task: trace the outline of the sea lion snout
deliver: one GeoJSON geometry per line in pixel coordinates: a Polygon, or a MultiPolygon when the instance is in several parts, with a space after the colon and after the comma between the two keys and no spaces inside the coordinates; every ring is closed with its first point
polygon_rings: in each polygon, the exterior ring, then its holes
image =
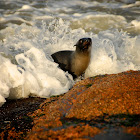
{"type": "Polygon", "coordinates": [[[91,38],[87,38],[83,39],[83,46],[85,47],[86,46],[90,46],[92,42],[91,38]]]}
{"type": "Polygon", "coordinates": [[[83,38],[81,39],[77,42],[75,46],[79,48],[81,50],[86,50],[90,47],[91,47],[92,42],[91,38],[83,38]]]}

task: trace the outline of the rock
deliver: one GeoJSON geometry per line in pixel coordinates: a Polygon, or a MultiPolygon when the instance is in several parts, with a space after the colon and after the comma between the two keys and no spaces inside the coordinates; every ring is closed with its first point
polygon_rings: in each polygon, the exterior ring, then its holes
{"type": "Polygon", "coordinates": [[[112,135],[114,135],[116,139],[114,140],[120,140],[121,137],[125,139],[140,139],[140,71],[128,71],[123,73],[107,75],[102,75],[90,78],[77,82],[71,90],[62,96],[56,98],[59,98],[53,102],[49,102],[48,100],[42,104],[41,104],[40,108],[30,115],[33,119],[34,124],[32,130],[28,134],[26,138],[31,140],[38,139],[94,139],[99,140],[105,136],[107,140],[112,139],[112,135]]]}
{"type": "Polygon", "coordinates": [[[5,104],[1,107],[0,108],[0,140],[11,139],[21,139],[26,136],[27,131],[31,129],[33,125],[33,119],[29,116],[26,114],[34,112],[35,110],[39,108],[39,105],[46,99],[37,98],[37,97],[35,98],[30,98],[15,100],[7,100],[5,104]]]}

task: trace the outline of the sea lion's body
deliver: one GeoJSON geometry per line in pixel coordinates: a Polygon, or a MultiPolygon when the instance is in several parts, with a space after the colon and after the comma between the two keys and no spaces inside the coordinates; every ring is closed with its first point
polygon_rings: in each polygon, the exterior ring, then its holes
{"type": "Polygon", "coordinates": [[[53,58],[55,62],[59,64],[59,67],[65,71],[68,71],[75,79],[78,75],[79,76],[84,73],[89,64],[90,60],[91,48],[91,39],[89,38],[83,38],[79,40],[75,46],[76,46],[76,50],[74,51],[60,51],[53,54],[52,53],[52,58],[53,58]]]}

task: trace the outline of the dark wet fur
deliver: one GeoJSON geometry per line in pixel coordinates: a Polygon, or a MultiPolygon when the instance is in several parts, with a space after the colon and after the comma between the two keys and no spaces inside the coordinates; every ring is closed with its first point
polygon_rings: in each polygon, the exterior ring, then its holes
{"type": "Polygon", "coordinates": [[[74,51],[60,51],[58,52],[57,52],[51,55],[54,60],[54,62],[58,63],[60,68],[65,71],[67,71],[74,77],[72,78],[77,78],[77,76],[72,72],[71,72],[69,68],[71,67],[71,63],[70,62],[71,56],[74,51]]]}

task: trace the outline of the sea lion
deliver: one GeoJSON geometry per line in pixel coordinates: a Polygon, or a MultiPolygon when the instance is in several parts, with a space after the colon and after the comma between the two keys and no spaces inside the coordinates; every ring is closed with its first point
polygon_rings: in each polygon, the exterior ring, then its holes
{"type": "Polygon", "coordinates": [[[55,53],[51,55],[54,60],[54,62],[58,63],[60,68],[65,71],[67,71],[72,75],[74,79],[78,77],[79,76],[84,73],[89,64],[90,60],[91,52],[92,41],[91,38],[83,38],[79,40],[74,46],[76,46],[76,50],[74,51],[64,50],[66,51],[60,51],[55,53]]]}

